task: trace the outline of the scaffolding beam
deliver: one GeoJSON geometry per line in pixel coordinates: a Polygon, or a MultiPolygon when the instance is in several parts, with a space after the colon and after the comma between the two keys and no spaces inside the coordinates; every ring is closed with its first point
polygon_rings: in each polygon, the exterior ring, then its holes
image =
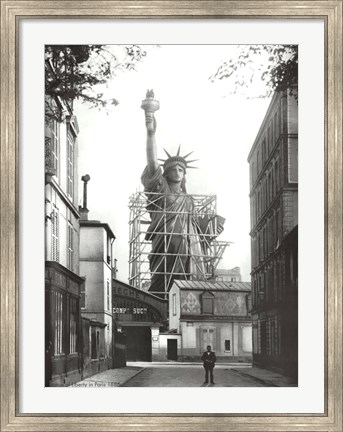
{"type": "MultiPolygon", "coordinates": [[[[216,195],[186,195],[193,203],[191,210],[179,212],[166,210],[168,206],[161,203],[161,194],[149,192],[149,201],[144,192],[137,192],[130,197],[129,204],[130,215],[129,224],[130,239],[129,244],[130,249],[129,268],[129,284],[144,291],[149,291],[151,279],[155,276],[163,274],[164,285],[162,290],[164,298],[168,298],[168,288],[172,279],[206,280],[212,277],[220,261],[229,242],[216,240],[218,233],[218,218],[216,208],[216,195]],[[172,242],[174,236],[182,235],[188,243],[196,242],[200,243],[197,253],[189,253],[185,254],[170,252],[168,245],[172,242]],[[194,224],[196,230],[181,234],[178,230],[173,231],[166,223],[171,218],[179,219],[194,224]],[[151,241],[152,236],[163,236],[165,248],[162,252],[152,252],[151,241]],[[168,258],[178,262],[178,270],[167,269],[168,258]],[[152,258],[160,261],[154,270],[150,269],[150,262],[152,258]],[[149,230],[152,215],[157,222],[154,230],[149,230]],[[184,264],[187,259],[187,265],[184,264]]],[[[177,195],[171,194],[165,194],[164,199],[177,199],[177,195]]]]}

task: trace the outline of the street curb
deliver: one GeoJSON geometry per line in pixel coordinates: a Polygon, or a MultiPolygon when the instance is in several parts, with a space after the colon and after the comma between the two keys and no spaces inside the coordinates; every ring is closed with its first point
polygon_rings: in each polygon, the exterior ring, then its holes
{"type": "Polygon", "coordinates": [[[270,387],[280,387],[279,385],[275,384],[272,382],[271,381],[262,379],[247,373],[245,373],[235,369],[232,369],[232,370],[245,377],[247,377],[261,384],[263,384],[270,387]]]}
{"type": "Polygon", "coordinates": [[[141,369],[131,376],[121,383],[120,383],[118,387],[121,387],[129,381],[144,371],[147,368],[143,368],[141,369]]]}

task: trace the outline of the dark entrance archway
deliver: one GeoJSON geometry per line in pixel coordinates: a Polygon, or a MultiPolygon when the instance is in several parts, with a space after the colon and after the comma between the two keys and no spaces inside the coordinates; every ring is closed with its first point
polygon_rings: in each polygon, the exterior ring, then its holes
{"type": "Polygon", "coordinates": [[[126,334],[126,355],[127,361],[139,361],[152,362],[151,336],[151,331],[150,327],[141,327],[131,326],[129,327],[123,327],[123,330],[126,334]]]}

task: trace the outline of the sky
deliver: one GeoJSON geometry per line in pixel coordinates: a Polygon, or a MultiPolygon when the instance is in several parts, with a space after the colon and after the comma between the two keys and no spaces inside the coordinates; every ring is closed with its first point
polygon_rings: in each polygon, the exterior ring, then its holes
{"type": "MultiPolygon", "coordinates": [[[[173,156],[181,144],[181,156],[193,152],[191,159],[199,159],[195,164],[198,169],[187,170],[187,193],[192,194],[217,194],[217,212],[226,219],[225,228],[217,240],[231,242],[217,268],[222,269],[241,267],[242,280],[250,282],[250,236],[249,169],[247,159],[270,102],[269,98],[251,98],[230,94],[230,81],[226,80],[212,82],[209,78],[224,60],[236,55],[238,47],[233,45],[165,45],[143,47],[148,54],[138,63],[135,71],[118,72],[114,80],[105,85],[106,97],[118,99],[120,103],[109,111],[91,109],[77,101],[73,107],[81,130],[78,137],[79,149],[79,177],[87,173],[92,178],[88,184],[88,199],[89,219],[109,224],[116,237],[114,244],[114,256],[117,260],[118,279],[128,282],[129,238],[129,197],[138,190],[144,190],[139,179],[146,164],[146,133],[144,112],[140,107],[148,89],[153,89],[160,106],[155,116],[157,121],[156,141],[158,150],[158,157],[165,158],[164,148],[173,156]]],[[[262,88],[251,88],[251,95],[257,95],[262,88]]],[[[80,180],[79,204],[82,204],[82,184],[80,180]]]]}

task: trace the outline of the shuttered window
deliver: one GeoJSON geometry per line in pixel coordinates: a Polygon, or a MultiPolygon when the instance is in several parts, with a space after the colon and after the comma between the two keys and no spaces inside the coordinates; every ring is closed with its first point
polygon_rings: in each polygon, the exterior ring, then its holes
{"type": "Polygon", "coordinates": [[[59,262],[59,213],[58,208],[54,205],[53,204],[53,209],[51,217],[52,227],[52,239],[51,246],[52,248],[51,253],[51,257],[52,261],[56,261],[59,262]]]}
{"type": "Polygon", "coordinates": [[[71,132],[68,129],[67,138],[67,193],[69,197],[73,198],[74,180],[74,138],[71,132]]]}
{"type": "Polygon", "coordinates": [[[110,282],[111,281],[107,280],[107,310],[109,311],[111,310],[110,305],[110,282]]]}
{"type": "Polygon", "coordinates": [[[59,153],[60,131],[60,124],[56,120],[52,120],[46,125],[45,132],[45,159],[47,172],[58,177],[59,177],[59,153]]]}
{"type": "Polygon", "coordinates": [[[72,272],[73,270],[73,255],[74,251],[73,244],[73,227],[71,223],[69,221],[68,225],[67,236],[67,257],[68,257],[67,262],[68,270],[69,268],[72,272]]]}
{"type": "Polygon", "coordinates": [[[51,125],[51,148],[53,161],[54,169],[56,170],[56,174],[58,177],[58,166],[59,146],[59,129],[60,125],[59,124],[56,120],[52,120],[51,125]]]}

